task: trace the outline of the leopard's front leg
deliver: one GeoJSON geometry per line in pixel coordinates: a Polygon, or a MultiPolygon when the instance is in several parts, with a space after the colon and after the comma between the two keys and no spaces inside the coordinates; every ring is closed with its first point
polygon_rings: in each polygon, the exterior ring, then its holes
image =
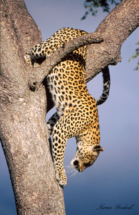
{"type": "MultiPolygon", "coordinates": [[[[67,114],[60,117],[60,118],[55,125],[52,132],[53,140],[52,151],[55,168],[56,178],[59,183],[61,186],[65,186],[67,183],[67,178],[65,172],[65,170],[63,164],[65,151],[67,139],[76,135],[74,133],[76,129],[73,129],[73,128],[70,123],[71,121],[75,122],[74,110],[72,113],[67,114]]],[[[77,128],[78,130],[78,125],[77,128]]],[[[77,134],[77,131],[76,132],[77,134]]]]}
{"type": "Polygon", "coordinates": [[[53,135],[53,140],[52,151],[54,163],[55,169],[56,178],[58,182],[61,186],[65,186],[67,183],[67,178],[65,172],[64,166],[63,165],[65,150],[67,139],[64,134],[62,130],[59,122],[55,124],[52,135],[53,135]]]}

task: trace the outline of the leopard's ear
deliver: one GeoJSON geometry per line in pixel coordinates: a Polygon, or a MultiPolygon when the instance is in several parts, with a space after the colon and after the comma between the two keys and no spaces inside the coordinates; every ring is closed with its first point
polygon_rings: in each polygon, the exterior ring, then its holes
{"type": "Polygon", "coordinates": [[[104,148],[99,145],[95,145],[93,149],[94,150],[98,152],[100,152],[104,151],[104,148]]]}

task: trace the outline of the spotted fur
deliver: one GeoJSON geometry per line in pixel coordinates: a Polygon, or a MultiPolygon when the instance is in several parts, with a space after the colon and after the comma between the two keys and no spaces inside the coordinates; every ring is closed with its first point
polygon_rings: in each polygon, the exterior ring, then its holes
{"type": "MultiPolygon", "coordinates": [[[[89,93],[86,84],[86,74],[85,70],[86,52],[86,45],[76,50],[69,54],[56,66],[50,72],[47,77],[47,83],[53,100],[56,107],[57,111],[49,120],[47,123],[50,133],[53,137],[53,143],[52,150],[55,168],[56,176],[57,180],[61,186],[65,186],[67,183],[67,179],[63,165],[66,143],[68,138],[74,137],[76,138],[77,146],[76,154],[71,162],[71,165],[80,172],[92,165],[97,158],[99,154],[104,149],[99,145],[100,141],[100,137],[99,122],[98,115],[97,104],[95,100],[89,93]]],[[[85,31],[69,28],[63,28],[58,31],[48,39],[40,44],[37,45],[30,50],[26,53],[25,58],[26,62],[31,65],[35,65],[38,59],[42,58],[46,58],[52,54],[56,49],[64,45],[64,43],[75,38],[87,33],[85,31]]],[[[102,97],[96,101],[102,100],[102,97]]]]}

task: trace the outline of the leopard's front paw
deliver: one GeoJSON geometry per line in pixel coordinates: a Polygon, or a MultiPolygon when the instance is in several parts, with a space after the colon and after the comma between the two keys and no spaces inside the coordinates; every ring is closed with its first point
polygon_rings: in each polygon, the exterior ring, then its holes
{"type": "Polygon", "coordinates": [[[67,184],[67,177],[65,173],[65,170],[64,170],[60,172],[56,171],[56,180],[58,181],[59,185],[64,186],[68,185],[67,184]]]}

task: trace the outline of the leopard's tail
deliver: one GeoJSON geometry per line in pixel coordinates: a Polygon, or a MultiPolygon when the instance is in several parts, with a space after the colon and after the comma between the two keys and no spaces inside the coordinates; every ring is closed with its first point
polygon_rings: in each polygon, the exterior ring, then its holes
{"type": "Polygon", "coordinates": [[[102,68],[103,82],[103,91],[101,96],[96,100],[96,104],[99,105],[103,104],[107,99],[109,95],[110,87],[110,75],[108,66],[106,66],[103,70],[102,68]]]}

